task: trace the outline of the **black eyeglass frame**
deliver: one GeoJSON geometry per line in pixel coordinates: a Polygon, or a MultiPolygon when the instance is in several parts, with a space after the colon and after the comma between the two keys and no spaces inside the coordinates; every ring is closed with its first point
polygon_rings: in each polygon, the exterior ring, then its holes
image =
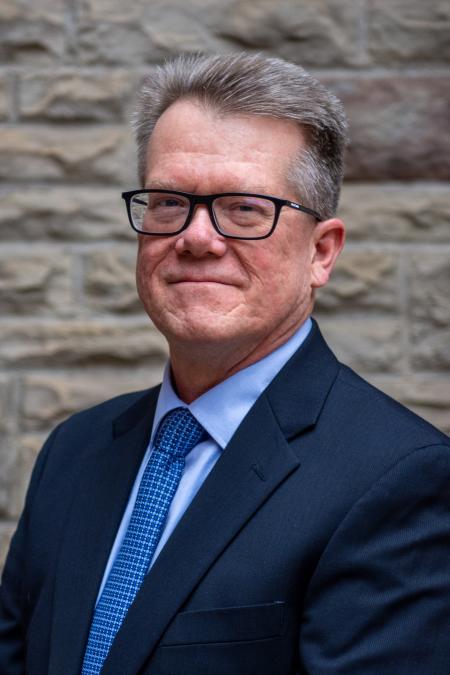
{"type": "Polygon", "coordinates": [[[214,228],[221,236],[232,239],[249,240],[257,240],[264,239],[272,235],[277,225],[282,207],[286,206],[302,212],[312,216],[318,221],[323,220],[321,216],[315,211],[293,201],[282,199],[272,196],[253,193],[239,192],[229,192],[206,195],[201,195],[166,189],[155,189],[140,189],[123,192],[121,196],[125,200],[129,221],[133,230],[140,234],[152,236],[176,236],[186,229],[190,225],[195,208],[199,203],[207,206],[211,222],[214,228]],[[222,232],[216,218],[212,205],[214,200],[221,197],[228,197],[231,196],[244,196],[267,199],[273,203],[275,207],[274,221],[272,227],[269,232],[261,236],[256,236],[250,237],[246,236],[232,235],[222,232]],[[183,197],[189,200],[189,210],[185,222],[181,228],[174,232],[166,233],[159,233],[143,231],[135,227],[131,212],[131,201],[133,197],[138,194],[155,194],[153,193],[171,194],[183,197]]]}

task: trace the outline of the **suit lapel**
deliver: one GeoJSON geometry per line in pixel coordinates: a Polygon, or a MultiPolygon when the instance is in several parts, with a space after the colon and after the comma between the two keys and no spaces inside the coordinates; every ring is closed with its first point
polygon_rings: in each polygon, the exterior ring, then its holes
{"type": "Polygon", "coordinates": [[[320,335],[315,325],[312,333],[302,347],[280,373],[248,414],[166,544],[143,584],[117,635],[103,669],[102,675],[135,675],[149,657],[170,622],[210,567],[242,527],[291,473],[298,469],[300,463],[286,440],[315,424],[338,369],[337,362],[320,335]]]}
{"type": "MultiPolygon", "coordinates": [[[[49,675],[67,675],[79,673],[96,598],[110,551],[139,466],[148,443],[157,397],[157,391],[143,397],[116,421],[111,445],[100,450],[86,451],[81,475],[76,478],[79,489],[73,503],[65,531],[56,574],[49,675]]],[[[96,439],[96,445],[101,447],[101,439],[96,439]]]]}

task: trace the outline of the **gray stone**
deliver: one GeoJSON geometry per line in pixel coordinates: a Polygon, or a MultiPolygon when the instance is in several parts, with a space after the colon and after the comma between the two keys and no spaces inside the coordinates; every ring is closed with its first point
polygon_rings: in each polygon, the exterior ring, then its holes
{"type": "Polygon", "coordinates": [[[398,311],[399,301],[396,256],[383,251],[371,250],[364,251],[345,249],[338,261],[329,284],[323,288],[319,289],[317,295],[317,309],[331,311],[336,310],[340,312],[350,309],[367,309],[374,310],[383,309],[389,311],[398,311]]]}
{"type": "Polygon", "coordinates": [[[282,57],[312,68],[341,65],[361,65],[366,60],[362,47],[360,29],[363,8],[361,2],[345,0],[281,0],[275,3],[270,0],[235,0],[230,3],[223,3],[221,14],[214,23],[216,33],[230,41],[234,48],[257,49],[267,50],[282,57]]]}
{"type": "Polygon", "coordinates": [[[70,314],[73,310],[71,291],[70,266],[70,258],[60,252],[43,253],[32,253],[18,252],[14,250],[4,251],[0,256],[0,313],[7,314],[47,315],[62,314],[70,314]]]}
{"type": "Polygon", "coordinates": [[[440,252],[417,254],[411,257],[409,272],[412,353],[414,365],[422,368],[437,369],[446,369],[450,367],[450,250],[440,252]]]}
{"type": "Polygon", "coordinates": [[[0,7],[0,61],[23,64],[32,63],[48,64],[58,60],[65,55],[65,4],[63,0],[39,0],[39,2],[29,2],[25,0],[2,0],[0,7]]]}
{"type": "Polygon", "coordinates": [[[45,239],[75,241],[104,241],[110,239],[127,239],[134,242],[136,236],[128,223],[125,206],[118,188],[66,186],[48,186],[37,188],[26,185],[12,189],[0,191],[0,230],[4,240],[25,242],[45,239]]]}
{"type": "Polygon", "coordinates": [[[135,160],[131,132],[124,127],[81,127],[74,126],[65,128],[57,127],[50,128],[38,126],[30,127],[6,128],[0,138],[0,178],[7,180],[20,180],[79,181],[85,183],[96,181],[104,181],[128,185],[135,181],[135,160]]]}
{"type": "Polygon", "coordinates": [[[19,109],[21,117],[32,120],[65,121],[74,121],[78,120],[107,122],[122,121],[127,124],[137,85],[137,75],[123,71],[110,71],[81,73],[63,70],[55,73],[24,73],[20,79],[20,100],[19,109]]]}
{"type": "Polygon", "coordinates": [[[429,0],[425,3],[420,0],[372,0],[369,4],[369,49],[374,60],[391,65],[395,63],[428,62],[440,63],[450,61],[450,4],[445,0],[429,0]]]}
{"type": "Polygon", "coordinates": [[[26,375],[23,384],[23,401],[21,413],[25,430],[47,430],[57,424],[70,415],[76,412],[118,395],[132,391],[142,390],[155,385],[162,380],[162,363],[147,368],[135,369],[131,372],[124,369],[107,370],[103,369],[83,369],[79,371],[48,373],[35,373],[26,375]]]}
{"type": "Polygon", "coordinates": [[[339,214],[346,224],[349,240],[355,240],[401,242],[450,242],[450,190],[447,184],[420,183],[410,185],[402,184],[384,183],[372,185],[346,183],[343,189],[339,214]]]}
{"type": "Polygon", "coordinates": [[[450,77],[446,75],[391,75],[366,74],[352,77],[344,76],[322,78],[323,82],[329,85],[343,102],[348,114],[350,126],[350,145],[348,150],[346,174],[348,178],[361,180],[416,179],[437,179],[448,180],[450,176],[450,136],[448,132],[448,121],[450,117],[450,77]]]}
{"type": "Polygon", "coordinates": [[[403,328],[401,319],[342,315],[335,318],[316,312],[322,332],[339,359],[361,373],[390,372],[399,372],[403,365],[403,328]]]}
{"type": "Polygon", "coordinates": [[[9,79],[5,73],[0,74],[0,122],[6,121],[9,117],[11,108],[10,91],[10,83],[9,79]]]}
{"type": "Polygon", "coordinates": [[[12,376],[0,374],[0,435],[11,433],[16,429],[17,423],[17,388],[12,376]]]}
{"type": "Polygon", "coordinates": [[[96,365],[107,364],[127,364],[144,363],[148,365],[159,363],[166,357],[166,343],[146,317],[127,321],[93,319],[89,321],[76,320],[56,321],[11,320],[6,324],[0,324],[0,365],[13,365],[47,367],[86,364],[96,365]]]}
{"type": "Polygon", "coordinates": [[[110,248],[92,252],[85,257],[84,285],[85,299],[87,306],[100,311],[110,311],[123,313],[138,312],[142,313],[142,306],[137,295],[135,277],[136,246],[129,248],[110,248]]]}

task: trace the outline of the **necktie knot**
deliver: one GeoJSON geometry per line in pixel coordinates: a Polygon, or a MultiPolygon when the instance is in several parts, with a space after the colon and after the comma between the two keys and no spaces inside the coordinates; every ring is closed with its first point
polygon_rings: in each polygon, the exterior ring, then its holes
{"type": "Polygon", "coordinates": [[[157,451],[163,452],[173,459],[184,458],[199,442],[205,438],[206,434],[204,429],[187,408],[182,407],[178,407],[169,412],[162,420],[155,437],[154,448],[157,451]]]}

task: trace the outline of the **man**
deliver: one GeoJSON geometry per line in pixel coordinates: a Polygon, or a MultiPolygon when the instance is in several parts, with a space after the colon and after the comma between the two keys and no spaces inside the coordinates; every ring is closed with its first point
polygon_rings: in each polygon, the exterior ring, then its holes
{"type": "Polygon", "coordinates": [[[161,388],[125,395],[74,416],[53,432],[36,463],[23,514],[5,566],[1,602],[0,673],[145,675],[334,675],[445,675],[450,668],[450,445],[441,433],[375,389],[335,359],[311,318],[315,289],[326,284],[344,241],[344,224],[335,217],[345,140],[345,119],[339,102],[299,67],[276,59],[239,54],[228,56],[180,58],[157,69],[143,85],[136,125],[142,188],[124,194],[131,223],[138,234],[137,287],[145,309],[169,343],[170,359],[161,388]]]}

